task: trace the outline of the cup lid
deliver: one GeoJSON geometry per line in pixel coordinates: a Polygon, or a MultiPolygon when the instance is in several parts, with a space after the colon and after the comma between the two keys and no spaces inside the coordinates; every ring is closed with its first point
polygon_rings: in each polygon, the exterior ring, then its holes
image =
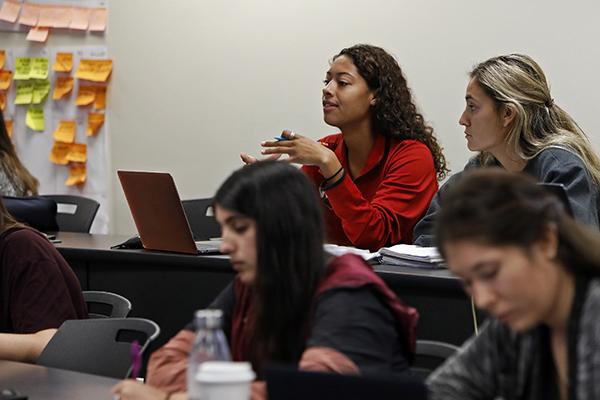
{"type": "Polygon", "coordinates": [[[215,383],[228,382],[249,382],[255,379],[255,374],[252,369],[250,363],[245,362],[208,361],[201,364],[196,376],[196,380],[203,382],[211,382],[215,383]]]}

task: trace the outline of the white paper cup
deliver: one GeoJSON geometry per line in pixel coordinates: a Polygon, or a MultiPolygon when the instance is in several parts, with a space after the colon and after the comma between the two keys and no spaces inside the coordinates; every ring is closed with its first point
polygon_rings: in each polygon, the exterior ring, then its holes
{"type": "Polygon", "coordinates": [[[201,364],[196,376],[196,380],[200,387],[201,400],[220,400],[224,399],[231,400],[248,400],[250,397],[250,384],[254,380],[255,375],[249,362],[235,362],[209,361],[201,364]]]}

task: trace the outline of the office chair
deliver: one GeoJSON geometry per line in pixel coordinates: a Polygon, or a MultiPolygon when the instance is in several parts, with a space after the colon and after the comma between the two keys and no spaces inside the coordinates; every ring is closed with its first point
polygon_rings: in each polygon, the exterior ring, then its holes
{"type": "Polygon", "coordinates": [[[420,379],[425,380],[429,374],[442,364],[444,363],[446,359],[454,354],[459,348],[455,345],[439,341],[423,340],[417,340],[415,360],[411,369],[414,376],[420,379]]]}
{"type": "Polygon", "coordinates": [[[128,378],[132,370],[131,349],[131,343],[135,340],[139,341],[141,354],[147,348],[148,344],[158,336],[160,329],[158,325],[151,320],[135,318],[105,318],[101,319],[67,320],[60,327],[37,360],[37,364],[45,366],[110,377],[120,379],[128,378]]]}
{"type": "Polygon", "coordinates": [[[126,298],[120,295],[114,293],[103,291],[83,291],[82,294],[88,310],[88,318],[126,318],[131,310],[132,306],[130,301],[126,298]]]}
{"type": "Polygon", "coordinates": [[[220,237],[221,233],[221,230],[214,216],[212,206],[213,198],[206,198],[204,199],[197,199],[183,200],[182,202],[183,208],[194,237],[194,240],[206,240],[213,238],[220,237]]]}
{"type": "Polygon", "coordinates": [[[57,205],[55,201],[49,198],[32,196],[33,197],[17,197],[3,196],[2,201],[9,213],[18,221],[28,225],[42,232],[56,232],[59,228],[57,222],[57,205]]]}
{"type": "Polygon", "coordinates": [[[58,230],[63,231],[88,233],[90,229],[100,204],[96,201],[92,199],[80,196],[72,195],[44,195],[43,197],[54,200],[57,204],[57,214],[58,230]]]}

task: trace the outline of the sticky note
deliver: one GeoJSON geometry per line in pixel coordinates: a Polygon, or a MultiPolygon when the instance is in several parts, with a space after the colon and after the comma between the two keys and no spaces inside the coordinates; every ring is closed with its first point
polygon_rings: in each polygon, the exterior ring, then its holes
{"type": "Polygon", "coordinates": [[[70,148],[69,152],[66,157],[69,162],[76,162],[85,163],[87,158],[87,148],[86,144],[75,143],[70,144],[70,148]]]}
{"type": "Polygon", "coordinates": [[[15,61],[15,73],[13,79],[16,80],[25,80],[30,79],[31,68],[32,60],[30,57],[17,57],[15,61]]]}
{"type": "Polygon", "coordinates": [[[6,54],[5,55],[5,50],[1,49],[0,50],[0,69],[3,69],[5,64],[6,54]]]}
{"type": "Polygon", "coordinates": [[[38,104],[44,102],[48,95],[50,90],[50,81],[47,79],[43,80],[33,80],[33,85],[32,104],[38,104]]]}
{"type": "Polygon", "coordinates": [[[106,30],[107,20],[107,8],[97,8],[93,9],[89,20],[89,31],[95,31],[100,32],[106,30]]]}
{"type": "Polygon", "coordinates": [[[30,41],[39,42],[41,43],[46,42],[47,39],[49,34],[49,28],[45,27],[32,27],[28,33],[26,37],[26,40],[30,41]]]}
{"type": "Polygon", "coordinates": [[[99,109],[105,109],[106,105],[106,87],[102,86],[98,86],[94,89],[96,89],[96,95],[94,104],[94,108],[99,109]]]}
{"type": "Polygon", "coordinates": [[[88,115],[88,121],[86,133],[87,136],[93,136],[97,134],[105,119],[104,113],[99,113],[89,112],[88,115]]]}
{"type": "MultiPolygon", "coordinates": [[[[0,91],[0,110],[3,111],[5,110],[7,98],[6,100],[6,92],[2,91],[0,91]]],[[[89,128],[89,122],[88,124],[88,130],[89,128]]]]}
{"type": "Polygon", "coordinates": [[[99,82],[106,82],[112,71],[112,60],[104,59],[106,60],[98,60],[82,59],[79,64],[76,74],[76,78],[99,82]]]}
{"type": "Polygon", "coordinates": [[[38,5],[34,5],[29,3],[24,3],[22,6],[21,11],[18,22],[19,24],[29,26],[36,26],[39,17],[40,9],[38,5]]]}
{"type": "Polygon", "coordinates": [[[71,148],[71,144],[67,143],[58,142],[54,142],[49,158],[50,161],[55,164],[64,165],[68,164],[67,157],[69,153],[71,148]]]}
{"type": "Polygon", "coordinates": [[[69,72],[72,70],[73,60],[73,53],[64,53],[58,52],[56,56],[55,62],[53,66],[53,70],[59,72],[69,72]]]}
{"type": "Polygon", "coordinates": [[[14,102],[15,105],[31,104],[33,97],[33,92],[34,86],[33,82],[25,81],[18,81],[16,84],[16,94],[14,102]]]}
{"type": "Polygon", "coordinates": [[[77,106],[83,106],[90,105],[95,99],[96,91],[94,86],[89,86],[80,84],[78,90],[77,97],[75,102],[77,106]]]}
{"type": "Polygon", "coordinates": [[[13,135],[13,120],[7,120],[9,119],[5,120],[5,125],[7,133],[10,139],[13,135]]]}
{"type": "Polygon", "coordinates": [[[0,20],[9,22],[11,23],[15,23],[17,19],[21,6],[21,4],[17,2],[9,0],[4,0],[4,1],[0,10],[0,20]]]}
{"type": "Polygon", "coordinates": [[[42,107],[30,106],[27,111],[26,118],[26,126],[33,130],[38,131],[44,131],[44,111],[42,107]]]}
{"type": "Polygon", "coordinates": [[[69,171],[69,175],[66,181],[64,185],[71,186],[77,185],[85,183],[86,179],[86,165],[77,164],[77,165],[70,166],[69,171]]]}
{"type": "Polygon", "coordinates": [[[31,59],[31,67],[30,78],[37,79],[48,79],[48,69],[49,63],[48,58],[44,57],[36,57],[31,59]]]}
{"type": "Polygon", "coordinates": [[[6,90],[10,87],[12,80],[12,71],[4,70],[0,70],[0,90],[6,90]]]}
{"type": "Polygon", "coordinates": [[[71,92],[73,88],[74,82],[74,78],[69,76],[58,76],[55,82],[55,86],[53,94],[53,100],[57,100],[60,99],[71,92]]]}
{"type": "Polygon", "coordinates": [[[68,28],[71,21],[71,8],[67,7],[51,5],[40,5],[39,17],[37,24],[38,27],[66,28],[68,28]]]}
{"type": "Polygon", "coordinates": [[[71,12],[71,21],[69,27],[70,29],[81,30],[87,30],[89,25],[89,21],[91,12],[91,9],[87,8],[79,7],[72,7],[71,12]]]}
{"type": "Polygon", "coordinates": [[[61,120],[58,125],[53,134],[54,139],[58,142],[69,143],[73,143],[75,139],[76,135],[76,127],[77,129],[76,121],[72,120],[61,120]]]}

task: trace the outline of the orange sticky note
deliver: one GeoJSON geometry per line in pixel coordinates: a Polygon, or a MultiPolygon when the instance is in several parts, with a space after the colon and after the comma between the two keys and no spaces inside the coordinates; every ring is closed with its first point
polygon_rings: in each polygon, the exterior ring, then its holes
{"type": "Polygon", "coordinates": [[[67,161],[72,162],[76,162],[85,163],[87,159],[87,145],[79,143],[71,143],[69,152],[66,157],[67,161]]]}
{"type": "Polygon", "coordinates": [[[45,27],[32,27],[28,33],[25,40],[37,42],[42,42],[40,43],[46,42],[47,39],[49,34],[49,28],[45,27]]]}
{"type": "Polygon", "coordinates": [[[94,86],[88,86],[79,84],[79,87],[76,100],[76,106],[83,106],[90,105],[95,99],[96,91],[94,86]]]}
{"type": "Polygon", "coordinates": [[[40,27],[67,28],[69,27],[71,20],[71,8],[67,7],[50,5],[40,5],[40,11],[37,26],[40,27]]]}
{"type": "Polygon", "coordinates": [[[12,71],[4,70],[0,70],[0,90],[6,90],[10,87],[12,80],[12,71]]]}
{"type": "Polygon", "coordinates": [[[18,22],[20,24],[33,27],[37,25],[37,22],[39,17],[40,9],[38,5],[34,5],[29,3],[24,3],[22,6],[21,11],[18,22]]]}
{"type": "Polygon", "coordinates": [[[91,9],[87,8],[77,7],[71,7],[71,21],[69,27],[70,29],[81,30],[87,30],[89,25],[89,21],[91,12],[91,9]]]}
{"type": "Polygon", "coordinates": [[[10,139],[13,135],[13,120],[5,120],[5,125],[7,133],[10,139]]]}
{"type": "Polygon", "coordinates": [[[106,82],[112,71],[112,60],[107,59],[101,60],[81,59],[76,74],[76,78],[87,80],[99,82],[106,82]]]}
{"type": "Polygon", "coordinates": [[[97,8],[93,9],[89,21],[89,31],[105,31],[107,23],[107,8],[97,8]]]}
{"type": "Polygon", "coordinates": [[[6,92],[2,91],[0,91],[0,111],[4,111],[6,106],[6,92]]]}
{"type": "Polygon", "coordinates": [[[1,49],[0,50],[0,69],[3,69],[5,64],[5,50],[1,49]]]}
{"type": "Polygon", "coordinates": [[[73,60],[73,53],[62,53],[58,52],[56,56],[55,62],[53,66],[53,70],[59,72],[69,72],[72,70],[73,60]]]}
{"type": "Polygon", "coordinates": [[[69,175],[65,183],[66,186],[72,186],[81,184],[85,183],[86,179],[86,168],[85,164],[80,164],[76,165],[70,166],[69,171],[69,175]]]}
{"type": "Polygon", "coordinates": [[[94,108],[99,109],[105,109],[106,105],[106,87],[102,86],[97,86],[96,89],[96,95],[94,104],[94,108]]]}
{"type": "Polygon", "coordinates": [[[50,161],[55,164],[64,165],[68,164],[67,157],[69,153],[72,145],[68,143],[54,142],[49,158],[50,161]]]}
{"type": "Polygon", "coordinates": [[[53,94],[53,100],[57,100],[60,99],[71,92],[73,88],[74,82],[74,78],[69,76],[57,76],[55,83],[55,86],[53,94]]]}
{"type": "Polygon", "coordinates": [[[69,143],[73,143],[75,139],[76,133],[76,121],[72,120],[60,120],[59,124],[53,134],[54,139],[58,142],[69,143]]]}
{"type": "Polygon", "coordinates": [[[21,8],[21,4],[10,0],[4,0],[2,7],[0,10],[0,20],[6,21],[11,23],[15,23],[18,15],[21,8]]]}
{"type": "Polygon", "coordinates": [[[87,128],[86,132],[87,136],[93,136],[97,134],[105,119],[105,117],[104,113],[95,113],[92,112],[88,113],[88,121],[87,128]]]}

